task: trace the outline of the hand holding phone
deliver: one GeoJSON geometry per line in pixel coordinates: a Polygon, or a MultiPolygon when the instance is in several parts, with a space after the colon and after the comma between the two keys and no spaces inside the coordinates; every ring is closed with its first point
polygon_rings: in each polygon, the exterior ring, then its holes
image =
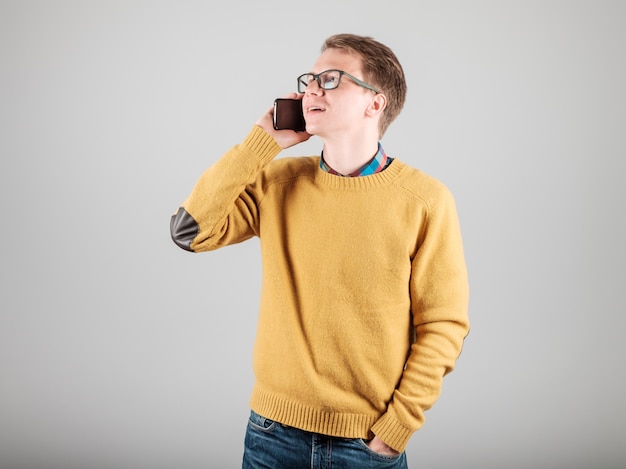
{"type": "Polygon", "coordinates": [[[274,102],[273,125],[275,130],[293,130],[299,132],[306,131],[306,126],[302,106],[302,99],[281,98],[277,98],[274,102]]]}

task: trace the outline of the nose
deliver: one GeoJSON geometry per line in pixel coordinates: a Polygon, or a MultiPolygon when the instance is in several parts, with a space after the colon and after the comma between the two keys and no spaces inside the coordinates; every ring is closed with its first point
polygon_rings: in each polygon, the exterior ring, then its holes
{"type": "Polygon", "coordinates": [[[305,94],[318,96],[323,94],[324,91],[319,84],[318,80],[312,80],[307,86],[305,89],[305,94]]]}

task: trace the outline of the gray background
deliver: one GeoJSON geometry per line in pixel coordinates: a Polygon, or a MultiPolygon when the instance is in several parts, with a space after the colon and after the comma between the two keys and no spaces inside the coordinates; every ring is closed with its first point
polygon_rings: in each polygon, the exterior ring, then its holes
{"type": "MultiPolygon", "coordinates": [[[[626,1],[390,1],[381,2],[1,1],[0,8],[0,182],[1,186],[0,469],[103,468],[236,468],[240,465],[252,378],[251,357],[261,273],[257,240],[199,256],[178,249],[169,238],[169,219],[204,169],[242,138],[275,98],[295,89],[295,76],[311,69],[324,38],[339,31],[371,35],[393,47],[405,68],[410,88],[405,110],[382,141],[386,151],[446,182],[457,198],[471,279],[471,331],[456,370],[446,380],[441,398],[407,448],[411,468],[616,468],[626,464],[623,347],[626,322],[624,303],[624,187],[626,144],[626,1]]],[[[321,141],[314,139],[283,154],[317,154],[321,141]]]]}

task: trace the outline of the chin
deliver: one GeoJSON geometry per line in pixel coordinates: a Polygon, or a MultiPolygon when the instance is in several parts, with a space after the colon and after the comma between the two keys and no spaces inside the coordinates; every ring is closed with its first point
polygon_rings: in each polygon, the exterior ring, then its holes
{"type": "Polygon", "coordinates": [[[313,125],[306,124],[305,129],[306,132],[311,135],[318,135],[318,132],[319,130],[317,126],[313,125]]]}

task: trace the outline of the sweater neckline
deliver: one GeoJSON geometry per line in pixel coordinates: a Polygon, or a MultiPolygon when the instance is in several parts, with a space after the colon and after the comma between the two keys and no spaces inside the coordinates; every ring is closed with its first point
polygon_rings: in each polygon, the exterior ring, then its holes
{"type": "Polygon", "coordinates": [[[395,181],[405,168],[405,165],[396,158],[382,171],[370,175],[351,177],[347,177],[339,175],[335,175],[325,171],[320,167],[319,162],[320,156],[317,162],[315,176],[316,182],[334,189],[360,190],[386,186],[395,181]]]}

